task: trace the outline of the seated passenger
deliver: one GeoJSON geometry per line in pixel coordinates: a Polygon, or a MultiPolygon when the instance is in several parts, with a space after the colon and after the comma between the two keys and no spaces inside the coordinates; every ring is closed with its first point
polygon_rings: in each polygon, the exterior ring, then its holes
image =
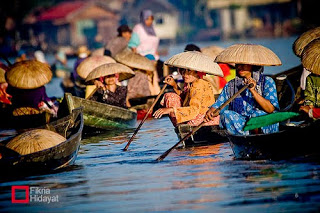
{"type": "Polygon", "coordinates": [[[6,74],[7,80],[9,85],[7,90],[10,95],[12,95],[12,99],[11,99],[13,110],[14,108],[13,115],[17,116],[29,114],[38,114],[43,111],[47,111],[55,116],[57,116],[58,107],[54,105],[50,98],[47,96],[46,91],[44,85],[50,82],[52,77],[52,73],[48,65],[35,60],[28,60],[20,62],[14,64],[6,74]]]}
{"type": "Polygon", "coordinates": [[[94,83],[98,89],[95,93],[90,99],[96,101],[116,106],[124,108],[128,108],[127,99],[127,87],[125,86],[121,86],[117,85],[119,74],[111,74],[113,75],[108,75],[100,78],[99,80],[95,80],[94,83]]]}
{"type": "Polygon", "coordinates": [[[319,119],[320,117],[320,89],[319,91],[320,85],[320,71],[319,67],[320,59],[319,61],[320,55],[318,51],[320,47],[320,39],[315,39],[307,45],[304,49],[302,53],[302,64],[306,69],[310,71],[311,74],[308,75],[306,79],[306,85],[304,93],[305,101],[304,106],[300,106],[300,110],[308,114],[309,117],[315,119],[319,119]]]}

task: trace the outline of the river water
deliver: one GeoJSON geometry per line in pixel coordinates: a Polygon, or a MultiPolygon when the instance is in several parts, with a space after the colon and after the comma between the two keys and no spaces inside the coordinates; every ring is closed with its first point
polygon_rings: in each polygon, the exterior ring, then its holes
{"type": "MultiPolygon", "coordinates": [[[[171,124],[169,119],[166,117],[158,120],[149,119],[144,124],[132,143],[127,152],[122,151],[135,129],[106,132],[95,135],[84,135],[75,165],[53,173],[23,177],[16,177],[0,179],[0,212],[149,212],[153,211],[164,212],[309,212],[320,212],[320,161],[313,160],[251,161],[235,160],[231,149],[228,143],[223,143],[216,145],[174,150],[161,163],[154,160],[176,143],[178,139],[171,124]],[[46,203],[42,199],[33,200],[27,204],[11,203],[11,186],[21,185],[46,189],[44,196],[51,196],[55,198],[54,202],[46,203]]],[[[24,199],[25,193],[21,190],[16,191],[15,198],[24,199]]],[[[298,64],[299,60],[293,59],[290,64],[289,68],[298,64]]],[[[280,56],[282,62],[288,56],[280,56]]],[[[289,38],[290,43],[295,39],[289,38]]]]}

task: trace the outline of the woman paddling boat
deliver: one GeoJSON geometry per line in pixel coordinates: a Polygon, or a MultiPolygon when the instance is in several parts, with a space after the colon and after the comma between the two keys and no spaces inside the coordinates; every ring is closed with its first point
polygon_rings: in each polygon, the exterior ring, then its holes
{"type": "MultiPolygon", "coordinates": [[[[221,69],[211,58],[197,51],[188,51],[175,55],[165,62],[166,65],[178,68],[183,77],[185,84],[184,88],[180,89],[172,77],[168,75],[165,79],[165,82],[173,87],[175,93],[166,93],[161,103],[166,107],[159,109],[153,114],[155,118],[161,118],[163,115],[168,114],[174,126],[177,126],[178,124],[187,123],[192,126],[197,126],[202,122],[208,107],[215,102],[212,86],[209,82],[202,79],[203,76],[207,73],[215,75],[223,76],[221,69]]],[[[206,125],[218,125],[219,117],[210,122],[206,125]]]]}
{"type": "MultiPolygon", "coordinates": [[[[281,65],[280,59],[269,49],[260,45],[248,44],[237,44],[227,48],[218,55],[215,61],[225,63],[235,63],[237,74],[236,78],[228,82],[217,100],[217,102],[211,106],[210,110],[206,113],[205,121],[209,121],[215,119],[218,115],[213,112],[241,88],[246,84],[253,84],[253,87],[247,89],[220,112],[220,126],[227,129],[230,134],[241,135],[249,135],[250,131],[243,131],[243,127],[244,127],[249,118],[264,115],[279,110],[275,81],[270,77],[262,75],[263,66],[277,66],[281,65]]],[[[261,128],[262,133],[269,133],[276,132],[280,129],[278,123],[261,128]]]]}

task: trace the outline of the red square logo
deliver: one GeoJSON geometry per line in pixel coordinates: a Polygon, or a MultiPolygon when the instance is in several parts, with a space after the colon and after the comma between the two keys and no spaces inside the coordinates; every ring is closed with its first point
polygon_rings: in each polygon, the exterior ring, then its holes
{"type": "Polygon", "coordinates": [[[12,190],[11,197],[12,203],[29,203],[29,186],[12,186],[12,190]],[[16,199],[16,190],[24,190],[25,192],[25,198],[23,199],[16,199]]]}

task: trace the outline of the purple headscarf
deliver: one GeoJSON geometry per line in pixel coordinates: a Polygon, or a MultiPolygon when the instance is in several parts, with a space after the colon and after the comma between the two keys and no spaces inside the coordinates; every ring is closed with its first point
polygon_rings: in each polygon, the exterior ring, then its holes
{"type": "Polygon", "coordinates": [[[148,34],[153,36],[157,36],[156,35],[155,31],[152,24],[150,27],[148,26],[146,26],[145,21],[148,17],[153,16],[152,11],[150,10],[143,10],[142,12],[141,10],[140,18],[140,22],[144,28],[147,33],[148,34]]]}

